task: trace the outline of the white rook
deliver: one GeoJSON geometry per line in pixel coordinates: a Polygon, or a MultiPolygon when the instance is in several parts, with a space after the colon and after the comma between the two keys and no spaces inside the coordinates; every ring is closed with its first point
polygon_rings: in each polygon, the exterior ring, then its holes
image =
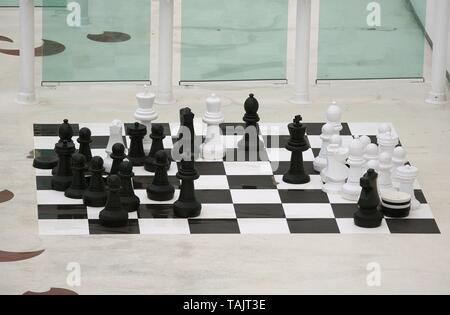
{"type": "Polygon", "coordinates": [[[307,104],[310,102],[309,97],[309,79],[310,45],[311,19],[311,0],[298,0],[297,3],[296,36],[295,61],[295,90],[294,95],[291,99],[291,102],[297,104],[307,104]]]}
{"type": "Polygon", "coordinates": [[[221,102],[220,98],[213,94],[206,99],[206,110],[203,116],[203,122],[207,124],[206,137],[205,142],[202,144],[201,149],[203,159],[210,160],[222,160],[225,154],[225,148],[224,143],[222,139],[222,135],[221,131],[220,124],[224,122],[224,116],[221,109],[221,102]]]}
{"type": "Polygon", "coordinates": [[[174,104],[172,80],[173,70],[173,38],[174,16],[174,0],[159,0],[159,51],[158,62],[159,66],[158,73],[158,86],[157,90],[156,103],[167,105],[174,104]]]}
{"type": "Polygon", "coordinates": [[[36,103],[35,86],[35,62],[34,33],[35,29],[34,24],[34,4],[33,0],[20,0],[20,73],[19,91],[16,100],[20,104],[32,104],[36,103]]]}
{"type": "Polygon", "coordinates": [[[397,172],[397,178],[400,183],[399,191],[407,193],[411,195],[411,209],[414,210],[420,208],[420,202],[416,199],[414,191],[414,183],[418,175],[418,170],[416,167],[409,165],[398,167],[397,172]]]}

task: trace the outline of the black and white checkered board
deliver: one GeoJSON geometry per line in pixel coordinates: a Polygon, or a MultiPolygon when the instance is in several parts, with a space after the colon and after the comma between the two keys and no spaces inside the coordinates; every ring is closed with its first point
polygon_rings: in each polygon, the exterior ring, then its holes
{"type": "MultiPolygon", "coordinates": [[[[51,171],[43,170],[36,170],[37,195],[39,230],[41,235],[137,234],[204,234],[208,233],[261,234],[329,233],[339,234],[364,233],[412,233],[435,234],[440,233],[420,186],[416,183],[416,195],[422,206],[405,219],[384,219],[381,227],[376,229],[361,229],[353,225],[353,215],[357,208],[356,204],[343,199],[338,195],[332,195],[322,192],[320,176],[313,171],[312,163],[321,146],[320,134],[322,123],[306,123],[308,136],[312,149],[304,153],[306,169],[311,176],[311,182],[305,185],[292,185],[282,182],[282,176],[289,167],[290,152],[283,148],[290,136],[286,124],[261,124],[261,135],[267,147],[257,161],[229,161],[230,154],[235,150],[237,142],[241,137],[229,131],[230,127],[243,125],[241,124],[223,124],[224,138],[229,155],[227,161],[197,161],[196,166],[201,176],[195,183],[197,197],[203,206],[201,217],[193,219],[173,218],[172,202],[155,202],[147,198],[145,188],[152,179],[152,174],[147,172],[141,167],[135,167],[134,187],[141,200],[140,210],[136,213],[131,213],[128,226],[124,228],[105,228],[100,225],[98,220],[99,212],[103,209],[86,207],[81,201],[65,198],[63,193],[50,190],[51,171]]],[[[57,134],[58,124],[34,124],[35,155],[54,154],[53,148],[58,139],[57,134]]],[[[109,133],[109,124],[81,124],[73,124],[76,136],[80,128],[87,127],[91,129],[93,137],[93,154],[104,157],[109,133]]],[[[374,143],[379,123],[345,123],[342,133],[344,143],[349,143],[354,135],[369,135],[374,143]]],[[[166,150],[172,148],[179,124],[164,124],[167,137],[164,142],[166,150]]],[[[169,173],[170,180],[178,187],[176,178],[177,164],[173,163],[169,173]]],[[[196,135],[204,134],[204,125],[199,121],[195,122],[196,135]]]]}

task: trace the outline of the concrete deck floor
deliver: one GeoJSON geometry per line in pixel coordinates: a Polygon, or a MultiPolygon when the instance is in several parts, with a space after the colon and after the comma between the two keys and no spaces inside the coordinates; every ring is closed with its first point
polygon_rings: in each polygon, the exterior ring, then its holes
{"type": "MultiPolygon", "coordinates": [[[[34,106],[20,106],[14,103],[17,86],[18,58],[0,54],[0,125],[0,190],[8,189],[16,194],[14,199],[0,205],[0,251],[28,251],[46,249],[43,254],[32,259],[18,262],[0,263],[0,294],[21,294],[26,291],[46,291],[52,287],[67,288],[82,294],[285,294],[324,293],[384,294],[391,293],[450,293],[450,198],[448,194],[450,167],[449,163],[450,111],[449,106],[432,106],[423,101],[430,87],[428,82],[422,83],[403,81],[339,82],[312,86],[312,105],[296,106],[286,101],[293,92],[292,86],[264,85],[213,85],[192,88],[180,87],[175,90],[179,106],[156,106],[161,122],[178,120],[177,110],[180,105],[189,105],[198,115],[204,111],[204,99],[213,91],[223,98],[226,121],[240,120],[243,112],[242,104],[248,93],[253,91],[261,102],[260,115],[263,121],[287,121],[300,112],[307,121],[322,121],[327,105],[334,99],[344,108],[344,121],[392,121],[399,132],[409,158],[420,170],[419,179],[441,230],[441,235],[317,235],[253,236],[235,235],[155,236],[133,236],[43,237],[38,235],[35,186],[32,162],[27,156],[32,148],[32,124],[36,122],[58,122],[67,117],[72,121],[95,122],[109,122],[113,119],[132,120],[135,107],[134,95],[141,87],[133,85],[87,85],[39,88],[39,104],[34,106]],[[66,267],[71,261],[81,264],[81,286],[70,288],[66,281],[68,274],[66,267]],[[368,263],[381,264],[381,287],[369,287],[366,282],[368,263]]],[[[429,73],[429,58],[427,53],[426,79],[429,73]]]]}

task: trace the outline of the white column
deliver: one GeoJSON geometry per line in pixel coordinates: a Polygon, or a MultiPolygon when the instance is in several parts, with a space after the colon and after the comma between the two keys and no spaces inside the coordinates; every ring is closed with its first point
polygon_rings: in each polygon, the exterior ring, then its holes
{"type": "Polygon", "coordinates": [[[446,77],[447,61],[449,26],[450,0],[435,0],[437,7],[435,19],[434,32],[433,38],[432,69],[431,80],[432,78],[432,88],[426,101],[427,103],[436,104],[443,104],[447,102],[447,79],[446,77]]]}
{"type": "Polygon", "coordinates": [[[34,33],[35,29],[34,24],[34,4],[33,0],[20,0],[20,58],[19,91],[16,100],[17,103],[24,104],[33,104],[36,102],[35,89],[35,62],[34,33]]]}
{"type": "Polygon", "coordinates": [[[81,15],[81,25],[85,26],[90,24],[89,11],[89,0],[78,0],[79,5],[80,3],[81,15]]]}
{"type": "Polygon", "coordinates": [[[174,0],[160,0],[159,15],[159,48],[158,65],[159,63],[158,72],[158,83],[156,101],[157,104],[163,104],[167,105],[176,103],[173,97],[173,84],[172,80],[173,74],[173,38],[174,16],[174,0]]]}
{"type": "Polygon", "coordinates": [[[295,92],[290,101],[296,104],[309,104],[309,79],[310,45],[311,19],[311,0],[297,0],[297,16],[296,31],[295,66],[295,92]]]}

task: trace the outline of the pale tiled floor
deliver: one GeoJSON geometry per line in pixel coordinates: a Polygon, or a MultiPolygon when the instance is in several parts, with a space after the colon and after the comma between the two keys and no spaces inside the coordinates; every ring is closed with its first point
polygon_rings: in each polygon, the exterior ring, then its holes
{"type": "MultiPolygon", "coordinates": [[[[260,114],[263,121],[289,121],[294,114],[301,113],[307,121],[321,121],[328,102],[335,100],[342,105],[345,121],[393,121],[411,160],[420,170],[419,178],[443,235],[278,235],[252,236],[248,235],[144,236],[39,237],[37,233],[36,198],[33,169],[27,156],[32,147],[32,122],[55,122],[67,117],[74,121],[109,123],[113,119],[132,120],[135,107],[134,94],[141,88],[133,85],[87,85],[59,87],[55,89],[39,88],[39,106],[19,106],[15,102],[18,62],[16,57],[0,55],[0,121],[2,128],[0,136],[0,190],[7,188],[17,194],[13,200],[0,205],[0,249],[14,251],[46,250],[43,254],[30,260],[12,263],[0,263],[0,293],[19,294],[28,290],[45,291],[52,287],[68,288],[66,267],[71,261],[81,264],[82,285],[72,289],[82,294],[95,293],[213,293],[222,294],[255,293],[265,294],[302,293],[450,293],[450,237],[449,159],[450,115],[449,107],[428,105],[422,101],[429,89],[429,83],[414,83],[406,81],[341,82],[312,87],[312,104],[307,106],[295,106],[286,101],[292,93],[292,86],[210,85],[206,87],[176,88],[178,106],[156,106],[160,116],[159,121],[177,121],[177,107],[188,104],[198,115],[203,112],[205,97],[213,91],[223,97],[225,117],[229,121],[236,121],[242,118],[242,102],[251,90],[257,95],[261,103],[260,114]],[[374,288],[366,285],[367,263],[377,262],[381,265],[382,286],[374,288]]],[[[1,29],[8,24],[4,33],[15,34],[15,14],[0,11],[1,29]]],[[[426,78],[429,72],[429,60],[427,60],[426,78]]]]}

